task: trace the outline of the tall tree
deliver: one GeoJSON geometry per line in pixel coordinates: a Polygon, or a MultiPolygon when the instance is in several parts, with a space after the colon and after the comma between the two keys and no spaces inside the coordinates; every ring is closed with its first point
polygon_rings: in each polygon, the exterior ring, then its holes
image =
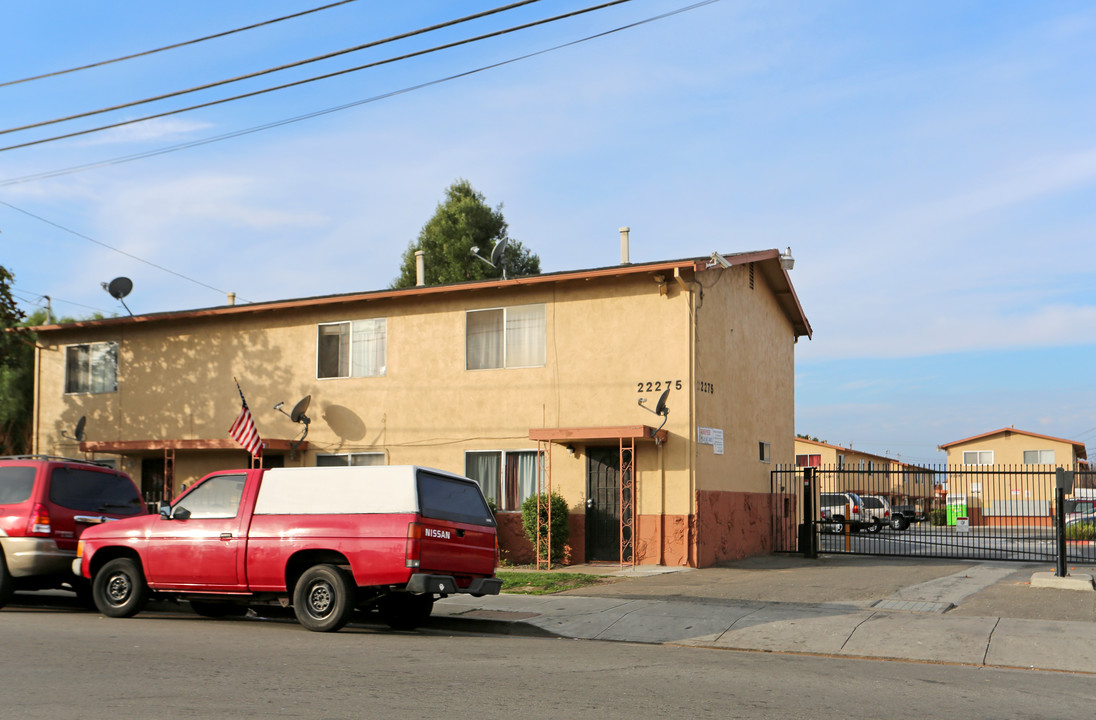
{"type": "Polygon", "coordinates": [[[540,273],[539,257],[508,236],[508,226],[501,211],[502,204],[493,209],[487,205],[484,196],[473,188],[467,180],[459,179],[446,190],[445,200],[438,205],[434,215],[423,227],[416,241],[411,243],[403,254],[399,276],[392,283],[393,288],[407,288],[416,285],[416,250],[425,251],[425,281],[427,285],[440,284],[502,277],[504,267],[507,277],[540,273]],[[492,250],[502,239],[509,239],[498,267],[492,267],[488,262],[492,250]],[[480,259],[474,258],[473,247],[477,248],[480,259]]]}
{"type": "MultiPolygon", "coordinates": [[[[15,277],[5,268],[0,265],[0,455],[22,454],[28,452],[33,404],[33,340],[22,330],[25,314],[16,304],[11,292],[11,283],[15,277]]],[[[36,319],[38,315],[32,315],[31,323],[36,319]]],[[[39,323],[46,316],[43,311],[39,323]]]]}

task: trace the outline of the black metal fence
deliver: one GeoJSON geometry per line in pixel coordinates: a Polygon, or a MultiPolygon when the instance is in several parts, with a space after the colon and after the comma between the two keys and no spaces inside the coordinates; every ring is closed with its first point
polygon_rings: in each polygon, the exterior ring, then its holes
{"type": "Polygon", "coordinates": [[[782,466],[771,473],[774,512],[772,520],[772,546],[775,551],[836,553],[1046,562],[1059,560],[1059,542],[1064,539],[1066,563],[1096,563],[1096,477],[1084,467],[1067,469],[1073,472],[1073,487],[1063,494],[1063,521],[1060,529],[1057,520],[1056,467],[1043,465],[914,467],[895,464],[890,467],[815,466],[811,468],[782,466]]]}

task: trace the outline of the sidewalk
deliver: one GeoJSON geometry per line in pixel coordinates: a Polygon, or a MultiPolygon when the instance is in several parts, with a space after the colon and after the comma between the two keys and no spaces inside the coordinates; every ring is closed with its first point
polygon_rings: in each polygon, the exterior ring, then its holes
{"type": "MultiPolygon", "coordinates": [[[[572,566],[563,570],[607,575],[616,581],[549,596],[506,594],[495,597],[452,597],[436,602],[431,626],[441,629],[679,645],[734,650],[776,652],[1096,673],[1096,590],[1064,589],[1064,583],[1039,584],[1055,571],[1053,565],[840,555],[807,560],[797,556],[765,556],[714,568],[696,569],[649,566],[621,570],[618,566],[572,566]]],[[[1084,576],[1096,576],[1095,567],[1071,566],[1069,584],[1083,587],[1084,576]]]]}

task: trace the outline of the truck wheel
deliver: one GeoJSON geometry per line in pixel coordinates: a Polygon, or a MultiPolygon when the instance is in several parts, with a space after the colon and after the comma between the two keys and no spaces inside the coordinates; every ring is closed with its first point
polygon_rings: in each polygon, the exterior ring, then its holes
{"type": "Polygon", "coordinates": [[[895,530],[902,531],[908,529],[910,524],[908,519],[904,516],[900,516],[894,520],[893,526],[895,530]]]}
{"type": "Polygon", "coordinates": [[[434,600],[431,594],[392,593],[383,597],[378,603],[378,610],[383,621],[393,629],[400,630],[412,630],[424,624],[428,619],[431,613],[434,600]]]}
{"type": "Polygon", "coordinates": [[[120,558],[110,561],[96,574],[92,582],[92,594],[95,605],[101,613],[109,617],[119,618],[132,617],[141,611],[147,603],[149,596],[149,591],[141,570],[137,563],[129,558],[120,558]]]}
{"type": "Polygon", "coordinates": [[[874,533],[879,533],[883,528],[882,522],[877,519],[875,519],[872,524],[869,530],[874,533]]]}
{"type": "Polygon", "coordinates": [[[12,599],[14,592],[14,579],[8,570],[3,552],[0,550],[0,608],[6,606],[12,599]]]}
{"type": "Polygon", "coordinates": [[[229,602],[205,601],[191,600],[189,603],[193,611],[200,616],[211,618],[240,617],[247,615],[247,606],[229,602]]]}
{"type": "Polygon", "coordinates": [[[347,574],[335,566],[327,564],[312,566],[302,574],[295,587],[293,598],[294,610],[299,623],[308,630],[320,632],[334,632],[345,626],[350,619],[354,610],[355,587],[347,574]]]}

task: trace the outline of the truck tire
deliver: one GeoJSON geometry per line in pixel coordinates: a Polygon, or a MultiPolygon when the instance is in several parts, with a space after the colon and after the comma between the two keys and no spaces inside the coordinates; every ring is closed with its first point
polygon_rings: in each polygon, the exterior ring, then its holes
{"type": "Polygon", "coordinates": [[[311,567],[302,574],[294,589],[293,602],[295,614],[299,623],[309,630],[319,632],[335,632],[345,626],[352,616],[354,609],[355,586],[347,574],[334,565],[322,564],[311,567]]]}
{"type": "Polygon", "coordinates": [[[109,617],[119,618],[132,617],[141,611],[147,603],[149,596],[149,590],[141,569],[135,561],[129,558],[120,558],[107,562],[95,576],[92,582],[92,594],[95,605],[101,613],[109,617]]]}
{"type": "Polygon", "coordinates": [[[378,603],[378,610],[383,621],[393,629],[400,630],[411,630],[421,626],[427,621],[431,613],[434,600],[432,595],[428,594],[396,593],[390,593],[382,598],[378,603]]]}
{"type": "Polygon", "coordinates": [[[899,516],[894,520],[893,525],[894,529],[899,531],[903,531],[908,529],[910,525],[909,519],[904,516],[899,516]]]}
{"type": "Polygon", "coordinates": [[[3,552],[0,550],[0,608],[6,606],[12,599],[14,592],[14,579],[8,570],[3,552]]]}
{"type": "Polygon", "coordinates": [[[883,524],[879,519],[874,519],[872,524],[869,530],[874,533],[879,533],[883,528],[883,524]]]}

